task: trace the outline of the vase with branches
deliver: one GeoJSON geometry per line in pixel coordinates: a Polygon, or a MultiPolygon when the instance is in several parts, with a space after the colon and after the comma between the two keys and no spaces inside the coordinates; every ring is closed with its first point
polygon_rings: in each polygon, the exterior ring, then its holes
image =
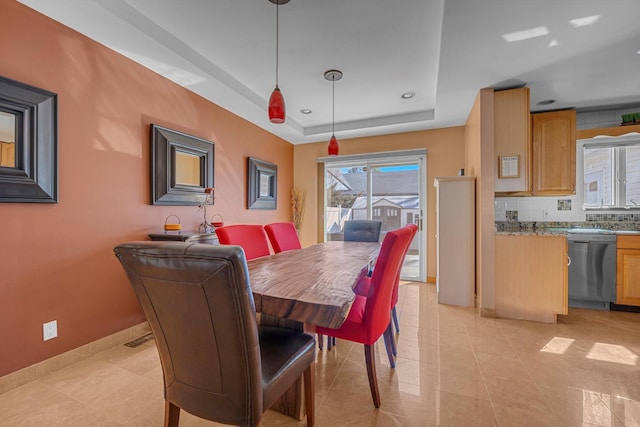
{"type": "Polygon", "coordinates": [[[307,195],[307,190],[303,188],[295,187],[291,190],[291,199],[293,222],[295,227],[299,234],[301,229],[304,218],[306,197],[307,195]]]}

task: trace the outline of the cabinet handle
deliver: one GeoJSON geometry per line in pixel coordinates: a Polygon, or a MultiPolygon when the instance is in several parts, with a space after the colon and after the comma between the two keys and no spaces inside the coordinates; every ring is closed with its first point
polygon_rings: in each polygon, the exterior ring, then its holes
{"type": "Polygon", "coordinates": [[[566,265],[570,266],[571,264],[571,260],[570,256],[567,255],[568,260],[568,264],[566,265]]]}

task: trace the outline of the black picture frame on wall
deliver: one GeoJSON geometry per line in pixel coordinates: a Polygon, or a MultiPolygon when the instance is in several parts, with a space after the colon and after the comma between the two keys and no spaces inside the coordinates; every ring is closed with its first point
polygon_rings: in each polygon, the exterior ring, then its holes
{"type": "Polygon", "coordinates": [[[253,158],[248,158],[248,187],[247,204],[249,209],[275,210],[277,207],[277,165],[264,161],[253,158]]]}
{"type": "Polygon", "coordinates": [[[195,206],[202,203],[205,188],[214,188],[214,142],[156,125],[151,124],[151,184],[151,204],[156,205],[170,205],[195,206]],[[185,172],[179,169],[183,163],[177,160],[183,158],[193,159],[190,163],[195,169],[188,174],[193,178],[188,183],[180,178],[185,172]]]}
{"type": "Polygon", "coordinates": [[[25,203],[58,203],[57,101],[57,94],[7,78],[0,77],[0,111],[14,117],[15,129],[15,145],[13,166],[0,166],[0,202],[25,203]]]}

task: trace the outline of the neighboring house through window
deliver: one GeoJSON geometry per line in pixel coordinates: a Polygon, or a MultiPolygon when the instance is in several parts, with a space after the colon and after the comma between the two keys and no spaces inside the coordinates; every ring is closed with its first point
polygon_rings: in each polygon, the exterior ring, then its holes
{"type": "Polygon", "coordinates": [[[582,156],[583,174],[583,205],[585,209],[619,209],[640,208],[640,134],[617,137],[598,137],[580,142],[577,155],[582,156]]]}

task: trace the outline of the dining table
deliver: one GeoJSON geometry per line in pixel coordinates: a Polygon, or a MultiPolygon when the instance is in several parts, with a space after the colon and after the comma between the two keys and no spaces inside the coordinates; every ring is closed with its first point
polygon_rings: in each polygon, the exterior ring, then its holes
{"type": "MultiPolygon", "coordinates": [[[[366,276],[375,263],[380,249],[380,244],[376,242],[355,242],[332,241],[316,244],[303,248],[252,259],[247,262],[251,287],[257,312],[261,314],[261,324],[277,324],[284,327],[301,328],[310,333],[315,333],[315,325],[336,329],[340,327],[347,317],[355,296],[353,288],[361,277],[366,276]]],[[[284,413],[297,419],[302,419],[304,412],[302,383],[300,379],[271,409],[284,413]]]]}

